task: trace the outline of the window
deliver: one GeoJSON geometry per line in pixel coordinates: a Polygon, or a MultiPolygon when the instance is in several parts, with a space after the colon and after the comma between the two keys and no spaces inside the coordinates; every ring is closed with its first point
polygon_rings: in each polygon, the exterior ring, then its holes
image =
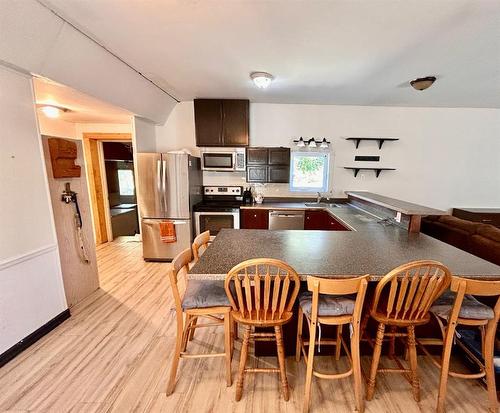
{"type": "Polygon", "coordinates": [[[329,160],[329,153],[321,152],[292,152],[291,157],[291,165],[290,190],[292,191],[305,192],[325,192],[328,190],[329,160]]]}
{"type": "Polygon", "coordinates": [[[119,194],[123,196],[133,196],[135,192],[134,177],[133,170],[129,169],[118,169],[119,194]]]}

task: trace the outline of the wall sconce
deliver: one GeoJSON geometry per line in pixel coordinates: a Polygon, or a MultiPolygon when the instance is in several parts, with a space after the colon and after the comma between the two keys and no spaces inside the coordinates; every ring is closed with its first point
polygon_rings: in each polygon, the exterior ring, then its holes
{"type": "Polygon", "coordinates": [[[313,138],[307,139],[309,140],[304,140],[302,136],[297,140],[293,140],[293,141],[297,147],[304,148],[302,147],[317,148],[318,146],[322,149],[328,149],[331,142],[326,140],[326,138],[324,138],[320,141],[313,138]]]}

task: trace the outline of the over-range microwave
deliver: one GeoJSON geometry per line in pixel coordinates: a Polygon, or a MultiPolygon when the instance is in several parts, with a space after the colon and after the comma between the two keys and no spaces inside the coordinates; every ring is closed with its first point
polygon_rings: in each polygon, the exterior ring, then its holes
{"type": "Polygon", "coordinates": [[[245,157],[245,148],[205,148],[201,150],[201,160],[202,170],[211,171],[245,171],[246,164],[245,157]]]}

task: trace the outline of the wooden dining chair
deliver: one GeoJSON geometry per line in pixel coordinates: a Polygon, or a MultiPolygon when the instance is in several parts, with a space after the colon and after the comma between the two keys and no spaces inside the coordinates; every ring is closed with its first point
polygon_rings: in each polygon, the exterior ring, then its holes
{"type": "Polygon", "coordinates": [[[307,277],[308,292],[301,293],[299,297],[299,307],[297,337],[296,359],[299,363],[302,352],[307,365],[303,411],[309,412],[312,379],[313,375],[319,378],[328,379],[340,379],[353,375],[355,399],[357,411],[362,413],[364,409],[359,347],[360,341],[360,328],[361,314],[368,282],[368,275],[362,277],[343,279],[329,279],[313,277],[307,277]],[[335,359],[339,360],[343,346],[352,366],[348,371],[337,374],[329,374],[314,370],[315,345],[335,345],[335,359]],[[327,325],[337,325],[336,339],[328,339],[316,340],[316,328],[322,324],[327,325]],[[353,328],[350,340],[350,352],[342,337],[342,325],[350,324],[353,328]],[[304,315],[309,329],[309,340],[303,340],[302,333],[304,315]],[[304,347],[308,345],[308,352],[304,347]]]}
{"type": "Polygon", "coordinates": [[[231,386],[231,366],[232,348],[230,304],[225,293],[223,282],[200,280],[187,280],[188,266],[192,257],[192,249],[188,248],[177,255],[172,262],[172,267],[169,273],[170,282],[175,304],[177,325],[177,333],[175,351],[173,357],[169,380],[166,392],[167,396],[172,394],[175,387],[177,370],[180,358],[225,357],[226,367],[226,378],[227,386],[231,386]],[[224,325],[224,352],[208,354],[193,354],[186,351],[190,333],[193,329],[215,326],[224,325]],[[186,287],[183,295],[179,292],[178,281],[181,274],[184,279],[186,287]],[[212,320],[203,324],[198,324],[194,322],[198,317],[212,320]]]}
{"type": "Polygon", "coordinates": [[[206,231],[198,235],[194,240],[192,244],[192,248],[194,260],[192,261],[197,262],[198,260],[201,255],[206,249],[210,243],[210,231],[206,231]]]}
{"type": "Polygon", "coordinates": [[[225,290],[232,308],[231,315],[236,321],[244,326],[244,333],[240,357],[235,399],[240,401],[242,394],[245,373],[268,372],[276,372],[280,374],[282,392],[285,400],[289,401],[289,390],[286,371],[282,331],[282,325],[290,321],[293,315],[292,308],[299,290],[300,282],[298,275],[289,265],[279,260],[263,258],[247,260],[237,265],[230,270],[225,279],[225,290]],[[246,368],[249,343],[251,341],[276,341],[279,368],[246,368]],[[274,327],[274,333],[258,332],[252,332],[253,327],[274,327]]]}
{"type": "Polygon", "coordinates": [[[426,324],[430,319],[429,309],[437,298],[447,289],[451,281],[451,274],[448,268],[439,262],[430,260],[423,260],[408,263],[400,266],[391,271],[380,280],[376,287],[372,306],[369,314],[378,324],[373,356],[367,388],[366,399],[371,400],[374,394],[377,372],[397,372],[409,375],[415,401],[420,401],[420,388],[417,367],[417,360],[415,326],[426,324]],[[398,368],[390,368],[378,369],[384,336],[390,337],[392,341],[397,337],[401,339],[406,337],[410,368],[405,368],[398,358],[394,356],[390,357],[397,363],[398,368]],[[405,329],[406,333],[396,331],[399,327],[405,329]],[[388,334],[385,331],[386,326],[390,326],[391,330],[388,334]]]}
{"type": "MultiPolygon", "coordinates": [[[[451,292],[445,294],[434,303],[430,310],[437,318],[442,331],[443,341],[443,349],[441,363],[437,362],[431,355],[431,359],[441,370],[439,389],[436,412],[441,413],[445,412],[445,405],[448,377],[450,376],[466,379],[475,379],[486,377],[489,401],[489,412],[498,412],[498,404],[496,392],[494,365],[494,344],[498,322],[500,317],[500,281],[480,281],[453,276],[450,288],[451,292]],[[471,351],[469,355],[480,368],[480,373],[469,374],[450,371],[450,358],[457,325],[478,327],[481,333],[483,361],[478,359],[471,351]],[[475,297],[496,297],[496,305],[492,308],[478,301],[475,297]]],[[[424,345],[424,351],[430,356],[424,345]]]]}

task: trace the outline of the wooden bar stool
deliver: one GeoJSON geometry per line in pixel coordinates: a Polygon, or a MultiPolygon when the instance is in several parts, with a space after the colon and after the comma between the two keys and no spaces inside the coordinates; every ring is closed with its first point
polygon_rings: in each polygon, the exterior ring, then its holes
{"type": "MultiPolygon", "coordinates": [[[[193,242],[192,245],[193,260],[191,266],[195,264],[199,259],[202,254],[208,247],[210,243],[210,231],[207,230],[196,237],[193,242]]],[[[191,341],[194,336],[195,328],[192,328],[189,333],[188,341],[191,341]]],[[[197,317],[194,317],[192,323],[193,326],[196,326],[197,322],[197,317]]]]}
{"type": "Polygon", "coordinates": [[[445,405],[448,376],[469,379],[474,379],[486,377],[489,401],[489,412],[498,412],[494,367],[494,344],[497,326],[500,315],[500,281],[480,281],[453,276],[450,289],[457,295],[446,294],[435,302],[430,311],[438,318],[442,331],[444,344],[442,356],[441,366],[432,358],[433,362],[441,368],[441,372],[437,406],[437,413],[445,412],[445,405]],[[480,367],[480,373],[467,374],[450,371],[450,358],[457,325],[476,326],[481,329],[482,339],[482,350],[484,362],[480,360],[471,353],[470,355],[480,367]],[[494,309],[476,300],[474,296],[490,297],[497,296],[496,303],[494,309]],[[443,321],[447,323],[446,328],[443,327],[443,321]]]}
{"type": "Polygon", "coordinates": [[[300,361],[302,351],[307,365],[303,411],[309,412],[312,379],[313,375],[319,378],[330,379],[338,379],[353,375],[354,379],[354,389],[357,411],[361,413],[364,409],[359,347],[361,314],[368,282],[368,274],[366,276],[348,279],[335,280],[313,277],[307,277],[308,292],[302,293],[299,297],[299,307],[297,337],[296,360],[300,361]],[[338,374],[327,374],[314,370],[315,344],[335,345],[336,361],[340,358],[341,347],[343,346],[351,362],[351,367],[349,371],[338,374]],[[337,335],[335,340],[331,339],[316,340],[316,327],[322,325],[337,325],[337,335]],[[350,342],[351,352],[348,348],[342,338],[342,327],[346,324],[352,324],[352,330],[350,342]],[[304,314],[308,323],[310,337],[308,341],[303,340],[302,333],[304,314]],[[307,344],[308,352],[304,349],[307,344]]]}
{"type": "Polygon", "coordinates": [[[177,327],[177,334],[175,352],[173,357],[169,380],[166,392],[167,396],[172,394],[175,387],[177,370],[180,358],[225,357],[226,365],[226,376],[227,386],[231,386],[231,363],[232,349],[230,305],[222,282],[208,281],[196,281],[192,280],[188,282],[187,277],[188,266],[191,260],[191,249],[188,248],[176,256],[173,261],[169,276],[176,309],[177,327]],[[224,343],[225,352],[208,354],[193,354],[186,352],[188,340],[191,331],[195,328],[223,325],[225,338],[224,343]],[[182,299],[178,286],[179,273],[183,275],[186,284],[186,288],[182,299]],[[207,318],[213,321],[202,325],[193,323],[198,317],[207,318]]]}
{"type": "Polygon", "coordinates": [[[409,374],[413,392],[413,396],[416,401],[420,401],[420,390],[417,367],[417,354],[416,349],[415,326],[426,324],[430,319],[429,309],[434,302],[448,287],[451,281],[451,274],[447,267],[437,261],[423,260],[408,263],[397,267],[382,278],[376,286],[374,298],[369,316],[378,322],[378,327],[373,356],[368,383],[366,399],[371,400],[374,394],[377,372],[396,372],[409,374]],[[397,357],[392,357],[398,365],[397,369],[391,368],[378,369],[383,342],[385,334],[390,337],[407,338],[407,347],[409,354],[410,369],[405,368],[397,357]],[[405,328],[407,333],[397,333],[398,328],[405,328]],[[385,326],[391,326],[391,332],[385,333],[385,326]]]}
{"type": "Polygon", "coordinates": [[[245,373],[268,372],[276,372],[280,374],[283,397],[287,402],[289,398],[289,391],[286,370],[282,331],[282,325],[288,322],[293,317],[292,308],[300,287],[300,281],[296,272],[287,264],[279,260],[263,258],[247,260],[233,267],[226,276],[225,289],[232,308],[231,315],[239,323],[244,325],[245,329],[241,351],[235,399],[239,402],[241,398],[245,373]],[[276,341],[278,357],[279,368],[246,368],[249,341],[276,341]],[[252,332],[252,327],[274,327],[274,333],[258,333],[252,332]]]}
{"type": "Polygon", "coordinates": [[[196,237],[193,242],[192,247],[194,262],[197,262],[202,253],[207,249],[211,241],[210,240],[210,231],[207,230],[196,237]]]}

